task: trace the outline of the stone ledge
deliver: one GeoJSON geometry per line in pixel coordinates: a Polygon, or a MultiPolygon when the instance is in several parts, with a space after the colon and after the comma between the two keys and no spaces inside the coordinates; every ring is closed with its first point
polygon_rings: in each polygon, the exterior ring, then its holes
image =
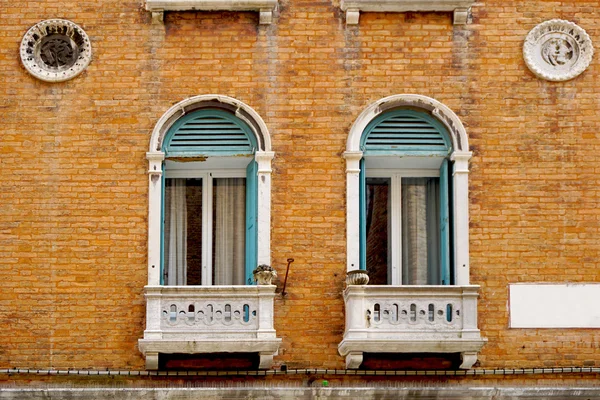
{"type": "Polygon", "coordinates": [[[158,354],[196,354],[219,353],[258,353],[260,358],[259,369],[267,369],[271,368],[273,362],[273,358],[278,352],[279,347],[282,340],[278,338],[266,339],[240,339],[236,340],[218,339],[180,340],[167,340],[139,339],[138,344],[139,348],[146,358],[146,370],[153,370],[158,369],[158,354]]]}
{"type": "Polygon", "coordinates": [[[470,7],[475,3],[475,0],[341,0],[341,9],[346,12],[346,25],[358,24],[360,11],[375,12],[433,12],[438,11],[445,12],[452,11],[454,14],[454,25],[463,25],[467,23],[469,11],[470,7]]]}
{"type": "Polygon", "coordinates": [[[363,357],[363,353],[460,353],[462,358],[461,369],[470,369],[477,360],[477,354],[488,340],[484,339],[460,339],[424,340],[417,337],[411,340],[405,339],[345,339],[339,344],[338,349],[339,353],[346,358],[346,368],[351,369],[357,369],[362,363],[363,357]]]}
{"type": "Polygon", "coordinates": [[[278,6],[277,0],[146,0],[145,9],[153,13],[153,19],[159,21],[163,21],[163,13],[166,11],[256,11],[260,13],[260,24],[268,24],[272,23],[272,17],[278,6]]]}

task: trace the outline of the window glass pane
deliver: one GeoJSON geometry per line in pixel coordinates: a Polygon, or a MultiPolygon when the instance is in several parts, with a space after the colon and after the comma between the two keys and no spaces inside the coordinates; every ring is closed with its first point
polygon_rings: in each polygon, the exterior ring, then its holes
{"type": "Polygon", "coordinates": [[[401,183],[402,203],[401,207],[402,217],[402,280],[403,284],[415,285],[440,284],[439,257],[439,178],[402,178],[401,183]]]}
{"type": "Polygon", "coordinates": [[[166,285],[201,285],[202,239],[202,179],[165,179],[165,210],[164,233],[164,281],[166,285]]]}
{"type": "Polygon", "coordinates": [[[245,178],[214,178],[213,183],[213,256],[213,285],[243,285],[245,280],[244,268],[245,264],[245,208],[246,186],[245,178]]]}
{"type": "Polygon", "coordinates": [[[391,273],[389,272],[390,248],[389,244],[390,232],[390,214],[389,209],[391,197],[390,187],[392,181],[388,178],[366,178],[366,263],[370,278],[369,280],[370,284],[388,284],[388,276],[391,280],[391,273]]]}

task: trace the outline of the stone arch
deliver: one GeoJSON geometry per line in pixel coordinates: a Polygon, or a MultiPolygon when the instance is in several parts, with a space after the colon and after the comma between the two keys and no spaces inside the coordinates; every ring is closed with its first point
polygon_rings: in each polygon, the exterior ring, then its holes
{"type": "Polygon", "coordinates": [[[229,111],[237,117],[247,123],[255,136],[258,146],[257,151],[271,151],[271,139],[266,125],[257,112],[245,103],[230,97],[221,95],[210,94],[208,95],[200,95],[189,98],[179,102],[166,111],[156,124],[153,130],[151,137],[149,151],[151,153],[161,152],[162,144],[166,134],[171,126],[181,117],[199,109],[208,108],[215,108],[229,111]]]}
{"type": "Polygon", "coordinates": [[[384,112],[398,108],[407,107],[419,109],[428,112],[446,126],[451,138],[454,152],[469,152],[468,138],[466,131],[462,123],[456,114],[452,110],[442,103],[432,98],[423,95],[407,94],[399,94],[386,97],[375,102],[368,106],[357,118],[351,128],[347,140],[346,151],[351,152],[355,152],[360,151],[360,141],[363,133],[368,124],[375,118],[384,112]]]}

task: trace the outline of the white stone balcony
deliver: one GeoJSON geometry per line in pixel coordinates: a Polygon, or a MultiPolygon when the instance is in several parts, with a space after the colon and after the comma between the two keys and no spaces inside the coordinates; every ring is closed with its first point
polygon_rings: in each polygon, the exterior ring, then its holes
{"type": "Polygon", "coordinates": [[[470,369],[477,360],[477,354],[487,339],[482,339],[477,328],[477,300],[479,286],[427,286],[349,285],[344,292],[346,319],[344,338],[338,347],[339,353],[346,358],[346,367],[350,369],[358,368],[362,362],[364,353],[461,353],[462,361],[460,368],[470,369]]]}
{"type": "Polygon", "coordinates": [[[281,341],[276,335],[273,325],[273,302],[276,287],[272,285],[260,285],[256,286],[145,286],[147,328],[144,332],[144,338],[139,340],[139,348],[146,358],[146,369],[158,369],[158,354],[168,354],[237,353],[258,353],[260,357],[259,369],[267,369],[271,367],[274,355],[276,355],[281,341]]]}
{"type": "Polygon", "coordinates": [[[255,11],[259,12],[259,24],[269,24],[272,22],[273,12],[277,9],[278,5],[277,0],[146,0],[145,5],[146,10],[152,12],[156,19],[163,20],[163,11],[255,11]]]}
{"type": "Polygon", "coordinates": [[[467,23],[469,10],[476,0],[341,0],[341,9],[346,12],[346,24],[357,24],[359,19],[359,11],[378,12],[421,12],[444,11],[450,11],[454,13],[454,24],[461,25],[467,23]]]}

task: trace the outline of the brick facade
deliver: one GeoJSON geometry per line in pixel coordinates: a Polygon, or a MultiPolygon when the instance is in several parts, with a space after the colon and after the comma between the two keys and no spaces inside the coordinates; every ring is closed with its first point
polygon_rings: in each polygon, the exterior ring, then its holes
{"type": "MultiPolygon", "coordinates": [[[[470,162],[470,231],[471,283],[480,285],[479,328],[488,341],[479,355],[480,368],[600,367],[600,332],[596,329],[508,329],[508,284],[521,282],[600,283],[600,160],[600,107],[597,98],[600,87],[597,56],[584,74],[567,82],[554,83],[538,79],[526,68],[521,51],[526,34],[537,24],[555,17],[572,21],[586,30],[594,43],[600,43],[600,1],[479,1],[472,7],[472,21],[466,26],[452,25],[451,13],[361,13],[359,26],[346,26],[338,2],[283,0],[272,25],[260,25],[254,12],[166,12],[164,25],[155,22],[138,2],[103,0],[95,3],[61,2],[0,3],[3,25],[0,35],[1,184],[0,189],[0,320],[5,334],[0,344],[0,368],[144,370],[144,360],[136,345],[145,327],[143,288],[147,281],[148,182],[146,154],[153,126],[170,106],[190,96],[219,93],[244,101],[261,115],[269,129],[275,154],[272,177],[272,263],[279,273],[278,285],[281,290],[287,258],[293,257],[285,295],[275,299],[275,328],[282,341],[275,367],[344,369],[344,359],[336,351],[344,330],[343,290],[346,267],[345,159],[341,158],[352,122],[369,104],[392,94],[412,93],[432,97],[450,107],[464,123],[474,155],[470,162]],[[19,61],[18,48],[23,34],[34,24],[47,18],[64,18],[79,24],[92,39],[93,61],[82,75],[63,83],[43,83],[29,75],[19,61]]],[[[537,378],[519,378],[534,385],[537,378]]],[[[582,374],[581,381],[598,377],[582,374]]]]}

